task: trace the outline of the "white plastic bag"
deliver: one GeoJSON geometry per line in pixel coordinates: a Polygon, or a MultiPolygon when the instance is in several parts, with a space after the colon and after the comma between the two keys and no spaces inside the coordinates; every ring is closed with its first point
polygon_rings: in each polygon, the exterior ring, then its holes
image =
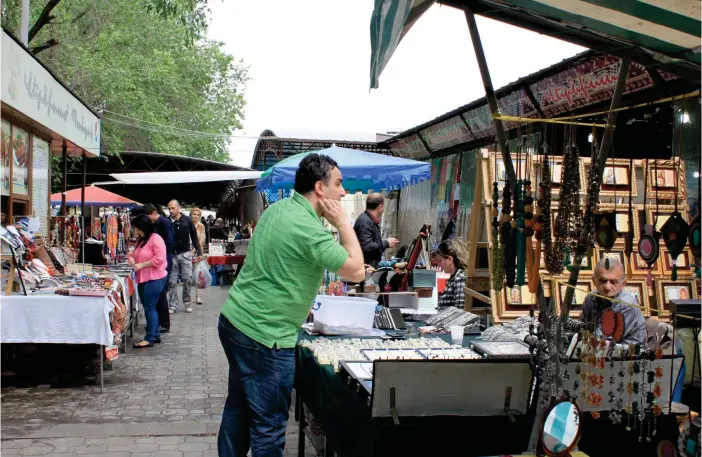
{"type": "Polygon", "coordinates": [[[206,260],[201,260],[203,261],[198,262],[195,268],[195,273],[194,271],[195,279],[195,284],[198,289],[206,289],[211,285],[212,277],[209,271],[209,266],[206,260]]]}

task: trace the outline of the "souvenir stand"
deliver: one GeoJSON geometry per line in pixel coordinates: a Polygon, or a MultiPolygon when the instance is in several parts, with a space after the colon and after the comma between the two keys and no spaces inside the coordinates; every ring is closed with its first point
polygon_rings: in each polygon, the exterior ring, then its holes
{"type": "Polygon", "coordinates": [[[124,343],[126,352],[126,331],[132,323],[131,315],[127,303],[133,302],[134,288],[134,279],[132,274],[121,275],[106,271],[99,272],[90,265],[82,263],[66,263],[62,256],[62,251],[53,245],[62,245],[61,241],[52,239],[53,229],[47,238],[39,231],[39,227],[55,227],[66,221],[70,217],[34,218],[21,217],[13,224],[2,228],[2,257],[12,259],[3,289],[2,308],[3,315],[0,342],[14,344],[94,344],[99,346],[99,368],[101,392],[103,388],[104,360],[111,361],[117,358],[119,346],[124,343]]]}

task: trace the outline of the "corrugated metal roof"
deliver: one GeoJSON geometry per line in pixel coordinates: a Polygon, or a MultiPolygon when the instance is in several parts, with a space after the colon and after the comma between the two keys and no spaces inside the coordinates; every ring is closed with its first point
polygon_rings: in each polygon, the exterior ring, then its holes
{"type": "Polygon", "coordinates": [[[268,129],[266,130],[272,132],[277,138],[294,139],[305,141],[331,141],[354,142],[362,142],[375,143],[377,140],[376,133],[354,132],[323,132],[307,130],[268,129]]]}

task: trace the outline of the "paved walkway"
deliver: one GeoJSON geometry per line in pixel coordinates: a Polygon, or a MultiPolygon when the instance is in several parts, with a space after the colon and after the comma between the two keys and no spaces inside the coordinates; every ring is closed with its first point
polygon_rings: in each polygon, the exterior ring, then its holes
{"type": "MultiPolygon", "coordinates": [[[[101,395],[99,385],[68,388],[35,387],[2,389],[1,405],[2,423],[1,432],[3,456],[18,455],[25,456],[46,455],[56,457],[99,455],[110,457],[216,457],[216,437],[226,396],[228,365],[217,335],[217,318],[227,290],[213,286],[203,292],[203,306],[194,305],[192,315],[181,311],[172,316],[171,333],[162,336],[163,343],[152,348],[138,350],[130,348],[114,362],[114,370],[105,374],[105,390],[101,395]]],[[[286,455],[297,455],[298,436],[294,413],[291,409],[287,436],[286,455]]],[[[316,455],[308,443],[306,456],[316,455]]],[[[143,336],[143,327],[135,331],[135,337],[143,336]]]]}

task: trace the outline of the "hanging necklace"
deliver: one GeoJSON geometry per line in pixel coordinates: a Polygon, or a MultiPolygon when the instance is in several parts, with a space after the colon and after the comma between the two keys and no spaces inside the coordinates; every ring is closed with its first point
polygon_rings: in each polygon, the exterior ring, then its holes
{"type": "MultiPolygon", "coordinates": [[[[653,287],[652,270],[652,266],[657,261],[659,254],[659,242],[658,244],[659,235],[655,228],[656,218],[653,218],[653,224],[648,224],[646,218],[647,195],[646,193],[650,177],[648,175],[644,180],[645,185],[644,202],[644,227],[642,232],[639,237],[638,248],[639,255],[644,262],[648,265],[648,270],[646,283],[649,288],[653,287]]],[[[657,173],[657,166],[654,158],[654,177],[657,173]]],[[[658,208],[658,203],[657,186],[655,192],[656,205],[658,208]]],[[[646,168],[646,174],[650,173],[648,162],[646,168]]]]}
{"type": "Polygon", "coordinates": [[[535,212],[536,218],[537,241],[540,241],[542,245],[542,250],[545,256],[545,265],[550,272],[558,260],[552,258],[553,246],[551,222],[551,209],[552,187],[550,161],[548,147],[544,140],[543,147],[543,164],[541,181],[539,185],[539,195],[535,212]]]}
{"type": "Polygon", "coordinates": [[[632,261],[634,234],[633,222],[634,218],[633,207],[633,189],[636,184],[636,177],[634,171],[634,161],[631,157],[629,164],[629,180],[630,184],[629,191],[627,231],[625,238],[625,258],[629,265],[628,274],[629,280],[633,274],[632,261]]]}
{"type": "Polygon", "coordinates": [[[494,156],[495,164],[495,181],[493,182],[492,205],[493,206],[492,213],[493,218],[492,223],[492,237],[493,241],[492,256],[492,262],[493,290],[498,291],[502,291],[504,287],[504,245],[500,241],[500,237],[499,233],[500,227],[500,222],[498,218],[499,196],[499,192],[497,179],[496,156],[496,152],[494,156]]]}

